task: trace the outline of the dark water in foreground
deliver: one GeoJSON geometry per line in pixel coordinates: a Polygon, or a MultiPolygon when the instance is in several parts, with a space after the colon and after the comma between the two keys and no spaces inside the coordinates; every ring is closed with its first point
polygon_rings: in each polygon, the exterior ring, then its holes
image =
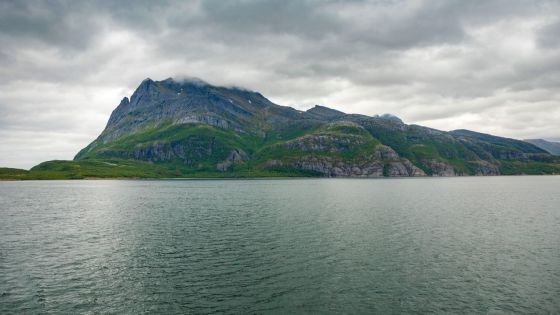
{"type": "Polygon", "coordinates": [[[560,177],[495,177],[491,178],[449,178],[361,180],[340,179],[298,180],[83,181],[0,182],[0,313],[110,313],[123,314],[160,313],[164,314],[225,312],[232,313],[456,313],[461,314],[560,313],[560,177]]]}

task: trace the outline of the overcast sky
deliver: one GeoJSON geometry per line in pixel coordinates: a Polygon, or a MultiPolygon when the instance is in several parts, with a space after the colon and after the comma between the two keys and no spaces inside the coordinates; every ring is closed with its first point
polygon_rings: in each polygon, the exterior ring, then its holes
{"type": "Polygon", "coordinates": [[[304,110],[320,104],[351,113],[372,114],[392,113],[411,123],[447,130],[462,128],[516,138],[560,139],[560,1],[473,0],[347,1],[194,1],[190,2],[134,1],[127,5],[124,1],[0,1],[0,166],[28,168],[42,161],[53,159],[70,159],[102,131],[112,111],[124,96],[129,96],[145,77],[160,80],[169,77],[197,77],[213,84],[242,86],[260,92],[274,102],[304,110]]]}

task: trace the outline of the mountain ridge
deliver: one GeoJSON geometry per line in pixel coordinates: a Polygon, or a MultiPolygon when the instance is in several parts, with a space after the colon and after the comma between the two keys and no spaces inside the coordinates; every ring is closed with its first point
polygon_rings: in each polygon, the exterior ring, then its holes
{"type": "Polygon", "coordinates": [[[524,139],[524,141],[532,144],[550,153],[551,154],[559,156],[560,154],[560,142],[546,141],[548,140],[540,139],[524,139]]]}
{"type": "Polygon", "coordinates": [[[170,78],[160,81],[146,78],[130,97],[124,97],[111,114],[104,130],[94,141],[77,153],[73,161],[56,161],[46,162],[32,168],[30,172],[66,172],[64,176],[73,178],[96,177],[237,177],[292,176],[356,177],[545,174],[560,174],[560,160],[546,151],[527,142],[465,130],[443,131],[413,124],[407,125],[398,117],[388,114],[372,116],[349,114],[320,105],[304,111],[276,104],[257,92],[241,88],[215,86],[199,79],[177,80],[170,78]],[[130,168],[125,173],[119,164],[130,168]]]}

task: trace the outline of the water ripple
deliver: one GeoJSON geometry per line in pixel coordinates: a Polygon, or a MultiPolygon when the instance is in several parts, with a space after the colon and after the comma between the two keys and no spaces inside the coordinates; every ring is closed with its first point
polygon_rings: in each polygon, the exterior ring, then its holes
{"type": "Polygon", "coordinates": [[[560,313],[560,208],[560,177],[498,177],[488,178],[356,180],[162,181],[96,181],[0,182],[0,313],[113,313],[117,314],[252,313],[366,313],[539,314],[560,313]]]}

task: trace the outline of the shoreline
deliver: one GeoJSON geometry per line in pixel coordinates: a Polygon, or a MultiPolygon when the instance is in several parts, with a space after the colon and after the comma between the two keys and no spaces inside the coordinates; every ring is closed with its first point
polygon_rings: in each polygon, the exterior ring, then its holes
{"type": "Polygon", "coordinates": [[[316,176],[297,176],[243,177],[163,177],[159,178],[155,177],[151,178],[135,177],[97,177],[75,178],[61,178],[51,179],[47,178],[43,179],[39,178],[31,178],[27,179],[15,178],[0,178],[0,182],[15,182],[38,181],[94,181],[105,180],[118,181],[122,180],[137,181],[198,181],[225,180],[301,180],[310,179],[314,180],[329,179],[346,179],[369,180],[400,179],[439,179],[462,178],[486,178],[509,177],[551,177],[560,176],[560,174],[543,174],[539,175],[535,174],[516,174],[512,175],[471,175],[449,176],[392,176],[370,177],[338,177],[316,176]]]}

